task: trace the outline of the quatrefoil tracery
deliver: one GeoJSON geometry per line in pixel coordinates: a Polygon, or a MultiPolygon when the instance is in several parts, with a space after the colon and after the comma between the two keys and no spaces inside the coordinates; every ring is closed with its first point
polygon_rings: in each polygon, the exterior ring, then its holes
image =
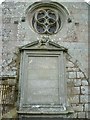
{"type": "Polygon", "coordinates": [[[37,11],[34,15],[32,23],[35,30],[39,33],[45,34],[43,33],[48,34],[52,34],[57,32],[61,25],[60,17],[57,11],[55,10],[47,9],[44,9],[37,11]]]}

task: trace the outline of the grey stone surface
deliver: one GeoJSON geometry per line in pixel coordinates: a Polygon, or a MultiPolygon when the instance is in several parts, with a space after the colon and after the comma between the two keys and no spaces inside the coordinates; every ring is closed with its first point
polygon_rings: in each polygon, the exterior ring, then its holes
{"type": "Polygon", "coordinates": [[[79,95],[73,95],[75,96],[70,96],[69,101],[70,103],[74,103],[78,104],[79,102],[79,95]]]}
{"type": "MultiPolygon", "coordinates": [[[[81,17],[79,16],[75,18],[74,16],[80,13],[80,14],[83,13],[83,14],[87,15],[87,9],[88,9],[86,4],[84,3],[79,3],[81,4],[76,3],[72,4],[74,3],[68,4],[68,2],[64,2],[66,3],[61,3],[63,4],[70,10],[71,14],[74,18],[73,17],[73,22],[70,24],[69,24],[62,29],[62,32],[59,32],[57,35],[51,36],[51,40],[52,39],[57,42],[66,47],[69,48],[69,51],[72,56],[76,59],[78,59],[79,63],[79,64],[84,71],[85,71],[86,71],[86,67],[85,70],[83,69],[88,65],[84,63],[88,61],[84,60],[87,58],[83,56],[87,55],[85,54],[87,53],[87,49],[88,45],[86,44],[87,42],[87,37],[84,39],[83,35],[86,36],[87,32],[86,30],[82,31],[80,31],[86,28],[87,30],[87,26],[85,22],[84,22],[84,24],[80,24],[85,20],[83,19],[78,17],[81,17]],[[74,31],[78,33],[83,33],[82,34],[81,36],[79,35],[81,34],[75,35],[79,37],[79,41],[75,42],[71,41],[73,40],[72,38],[70,43],[70,37],[68,38],[67,36],[71,35],[74,36],[73,30],[74,31]],[[74,24],[77,23],[78,20],[79,25],[78,27],[74,27],[74,24]],[[81,41],[82,39],[85,40],[84,42],[81,41]],[[82,48],[84,48],[84,51],[82,51],[82,48]],[[77,54],[78,51],[81,54],[77,54]],[[86,27],[83,27],[84,25],[85,24],[85,26],[86,27]],[[66,33],[68,32],[70,31],[70,33],[66,33]],[[86,32],[85,33],[84,35],[84,33],[82,32],[86,32]],[[79,32],[77,31],[78,29],[79,31],[79,32]],[[72,32],[73,34],[73,35],[71,34],[72,32]],[[64,37],[65,35],[66,37],[66,38],[64,37]],[[82,26],[83,28],[81,28],[82,26]],[[82,66],[83,64],[83,68],[82,66]],[[82,9],[82,12],[81,11],[82,9]]],[[[17,3],[10,2],[12,3],[7,2],[7,5],[4,3],[5,5],[3,6],[7,6],[6,8],[7,9],[3,10],[5,18],[6,17],[10,16],[12,18],[11,21],[12,25],[10,25],[14,27],[12,27],[11,31],[11,35],[7,36],[10,38],[5,38],[4,36],[4,41],[5,39],[7,40],[11,40],[11,41],[16,39],[20,41],[19,45],[20,43],[22,46],[25,42],[26,40],[28,44],[29,40],[32,41],[35,39],[37,39],[41,36],[37,34],[32,30],[31,30],[28,24],[27,19],[25,22],[21,22],[22,17],[25,16],[25,11],[28,6],[30,6],[26,3],[28,2],[22,2],[22,4],[15,2],[17,3]],[[17,21],[18,19],[18,23],[17,25],[15,24],[13,25],[13,21],[17,21]],[[10,8],[9,6],[11,6],[10,8]],[[9,8],[8,10],[8,6],[9,8]],[[23,9],[23,13],[22,11],[23,9]],[[13,29],[17,29],[15,30],[13,29]],[[18,32],[17,30],[18,29],[18,32]],[[36,36],[38,37],[35,37],[36,36]]],[[[82,15],[83,18],[86,18],[86,20],[85,21],[87,22],[87,17],[85,17],[82,15]]],[[[5,24],[6,28],[8,27],[5,24]]],[[[86,72],[85,73],[86,75],[86,72]]]]}
{"type": "Polygon", "coordinates": [[[85,111],[89,111],[90,113],[90,103],[86,104],[85,105],[85,111]]]}
{"type": "Polygon", "coordinates": [[[83,103],[88,103],[88,95],[80,95],[80,102],[83,103]]]}
{"type": "Polygon", "coordinates": [[[74,94],[80,94],[80,87],[73,87],[72,92],[74,94]]]}
{"type": "Polygon", "coordinates": [[[78,112],[78,118],[87,118],[85,116],[85,112],[78,112]]]}
{"type": "MultiPolygon", "coordinates": [[[[68,97],[69,104],[73,103],[72,107],[75,111],[75,113],[69,117],[76,118],[78,113],[78,118],[86,117],[85,116],[85,112],[83,112],[83,106],[85,106],[86,116],[87,118],[88,116],[88,101],[90,101],[88,98],[90,98],[88,95],[88,68],[88,18],[88,4],[80,2],[78,5],[78,1],[70,2],[59,0],[54,0],[61,3],[66,6],[70,13],[70,17],[73,21],[70,23],[66,22],[66,23],[62,29],[57,34],[50,36],[50,39],[55,42],[66,48],[68,48],[68,54],[67,56],[68,58],[66,62],[67,85],[68,97]],[[80,94],[80,90],[81,88],[81,92],[80,94]]],[[[11,0],[6,0],[6,2],[4,2],[0,8],[2,11],[0,9],[0,19],[2,19],[0,23],[0,27],[2,30],[2,35],[0,31],[0,76],[12,76],[17,77],[18,75],[20,60],[20,55],[18,49],[20,47],[29,43],[33,41],[40,40],[42,36],[34,32],[30,27],[27,20],[26,15],[26,9],[33,3],[38,0],[15,0],[14,2],[11,0]],[[24,16],[25,17],[25,21],[23,23],[23,21],[24,16]]],[[[13,83],[10,79],[9,84],[14,84],[15,80],[13,83]]]]}
{"type": "Polygon", "coordinates": [[[87,86],[88,85],[88,81],[86,80],[82,80],[82,84],[83,86],[87,86]]]}
{"type": "Polygon", "coordinates": [[[74,111],[78,111],[79,112],[83,111],[84,107],[83,109],[83,104],[77,104],[79,105],[73,104],[72,103],[73,109],[74,111]]]}
{"type": "Polygon", "coordinates": [[[77,78],[84,78],[84,74],[81,72],[77,72],[77,78]]]}
{"type": "Polygon", "coordinates": [[[74,85],[77,86],[81,86],[81,79],[74,79],[74,85]]]}
{"type": "Polygon", "coordinates": [[[90,112],[86,112],[86,118],[90,119],[90,112]]]}
{"type": "Polygon", "coordinates": [[[69,78],[76,78],[76,72],[69,72],[69,78]]]}
{"type": "Polygon", "coordinates": [[[87,86],[81,86],[81,94],[89,94],[89,89],[88,91],[89,87],[87,86]]]}

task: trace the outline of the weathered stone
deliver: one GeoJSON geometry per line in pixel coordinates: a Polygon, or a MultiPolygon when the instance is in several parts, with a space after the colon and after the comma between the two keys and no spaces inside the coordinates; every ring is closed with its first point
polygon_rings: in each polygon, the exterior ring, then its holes
{"type": "Polygon", "coordinates": [[[11,17],[6,17],[5,19],[4,17],[2,21],[4,25],[6,23],[7,24],[11,22],[11,17]]]}
{"type": "Polygon", "coordinates": [[[77,104],[72,104],[73,110],[76,111],[83,111],[83,104],[79,104],[75,105],[77,104]]]}
{"type": "Polygon", "coordinates": [[[67,85],[70,86],[74,86],[74,82],[73,79],[68,79],[67,81],[67,85]]]}
{"type": "Polygon", "coordinates": [[[69,72],[73,72],[71,71],[75,72],[78,72],[79,70],[79,68],[73,67],[68,67],[67,70],[69,72]]]}
{"type": "MultiPolygon", "coordinates": [[[[72,106],[75,110],[74,114],[70,115],[69,117],[73,118],[77,118],[77,112],[78,114],[78,118],[81,118],[85,116],[86,111],[86,115],[87,119],[89,115],[90,118],[90,112],[88,115],[88,110],[90,111],[88,108],[88,100],[90,103],[90,96],[87,94],[90,94],[88,87],[88,83],[86,77],[88,78],[88,74],[87,76],[88,70],[88,21],[88,5],[85,3],[73,3],[63,2],[62,4],[66,6],[70,13],[71,21],[71,23],[66,22],[65,26],[56,34],[50,36],[51,40],[63,46],[68,49],[68,53],[67,55],[69,59],[66,60],[66,65],[67,69],[66,74],[68,74],[66,78],[67,82],[68,90],[68,98],[70,103],[76,103],[77,105],[72,106]],[[83,112],[82,113],[83,107],[83,102],[85,105],[85,111],[83,112]],[[80,85],[81,87],[81,94],[80,91],[80,85]],[[79,95],[74,95],[74,94],[78,94],[79,95]],[[78,103],[82,103],[82,104],[78,104],[78,103]]],[[[10,0],[5,0],[7,1],[2,4],[3,5],[0,9],[2,9],[0,15],[0,20],[2,16],[2,24],[0,21],[0,28],[2,25],[2,34],[0,34],[0,35],[4,36],[1,38],[0,36],[1,41],[3,41],[3,46],[0,41],[0,61],[3,57],[3,66],[3,72],[1,69],[0,74],[6,76],[14,76],[18,77],[17,73],[19,72],[19,65],[18,63],[15,67],[16,60],[15,62],[13,62],[14,58],[15,49],[27,44],[33,41],[40,39],[41,35],[34,32],[32,28],[31,29],[26,19],[26,10],[31,2],[34,2],[38,0],[23,0],[23,2],[20,0],[13,2],[7,2],[10,0]],[[9,64],[13,63],[12,64],[12,65],[9,64]],[[24,22],[23,20],[24,17],[24,22]]],[[[14,85],[15,81],[9,80],[9,84],[14,85]]],[[[18,59],[17,61],[19,62],[20,55],[18,55],[16,59],[18,59]]],[[[61,0],[57,0],[58,3],[61,0]]],[[[17,51],[16,54],[18,53],[17,51]]]]}
{"type": "Polygon", "coordinates": [[[83,86],[88,85],[88,81],[86,80],[82,80],[82,84],[83,86]]]}
{"type": "Polygon", "coordinates": [[[80,86],[81,84],[81,79],[74,79],[74,85],[76,86],[80,86]]]}
{"type": "Polygon", "coordinates": [[[68,119],[69,118],[72,119],[70,118],[74,119],[72,118],[77,118],[78,116],[77,112],[72,113],[74,114],[69,115],[68,119]]]}
{"type": "Polygon", "coordinates": [[[67,67],[71,68],[75,66],[74,65],[72,62],[68,61],[67,64],[66,68],[67,67]]]}
{"type": "Polygon", "coordinates": [[[74,86],[67,86],[67,93],[70,97],[71,96],[73,95],[72,90],[74,86]]]}
{"type": "Polygon", "coordinates": [[[90,113],[90,103],[86,104],[85,105],[85,111],[89,111],[90,113]]]}
{"type": "Polygon", "coordinates": [[[72,94],[80,94],[80,87],[73,87],[72,90],[72,94]]]}
{"type": "Polygon", "coordinates": [[[69,101],[71,103],[79,103],[79,95],[73,95],[75,96],[70,96],[69,101]]]}
{"type": "Polygon", "coordinates": [[[77,71],[75,72],[79,71],[79,68],[78,67],[74,67],[73,66],[72,71],[77,71]]]}
{"type": "Polygon", "coordinates": [[[85,112],[78,112],[78,118],[85,118],[85,112]]]}
{"type": "Polygon", "coordinates": [[[77,78],[84,78],[84,74],[81,72],[77,72],[77,78]]]}
{"type": "Polygon", "coordinates": [[[88,95],[80,95],[80,102],[83,103],[88,103],[88,95]]]}
{"type": "Polygon", "coordinates": [[[88,94],[88,86],[81,86],[81,94],[88,94]]]}
{"type": "Polygon", "coordinates": [[[90,112],[86,112],[86,118],[90,119],[90,112]]]}
{"type": "Polygon", "coordinates": [[[76,72],[69,72],[69,78],[76,78],[76,72]]]}
{"type": "Polygon", "coordinates": [[[8,84],[11,85],[16,85],[16,79],[8,79],[8,84]]]}

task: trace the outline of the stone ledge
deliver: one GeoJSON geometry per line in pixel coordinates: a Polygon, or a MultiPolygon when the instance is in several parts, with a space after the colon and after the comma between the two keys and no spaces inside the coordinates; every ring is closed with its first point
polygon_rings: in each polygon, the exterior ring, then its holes
{"type": "Polygon", "coordinates": [[[54,112],[33,112],[21,111],[17,111],[18,114],[22,114],[25,115],[23,114],[28,115],[63,115],[70,114],[74,113],[73,109],[72,111],[66,111],[54,112]]]}

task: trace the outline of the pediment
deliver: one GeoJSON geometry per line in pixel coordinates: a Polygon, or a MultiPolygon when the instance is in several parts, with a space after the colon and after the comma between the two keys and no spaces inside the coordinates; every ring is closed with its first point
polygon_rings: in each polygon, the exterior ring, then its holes
{"type": "Polygon", "coordinates": [[[56,50],[63,51],[67,51],[67,49],[65,47],[61,46],[58,44],[49,40],[50,41],[38,41],[40,40],[36,41],[30,43],[26,45],[21,47],[20,50],[56,50]]]}

